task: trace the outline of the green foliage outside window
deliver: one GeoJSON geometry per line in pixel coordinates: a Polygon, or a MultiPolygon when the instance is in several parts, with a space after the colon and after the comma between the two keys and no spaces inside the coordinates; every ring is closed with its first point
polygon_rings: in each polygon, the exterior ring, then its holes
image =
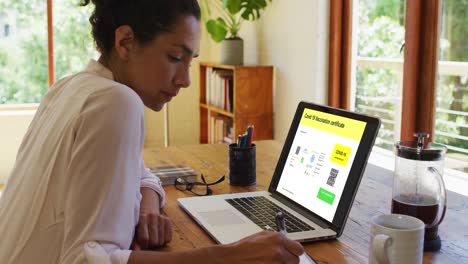
{"type": "MultiPolygon", "coordinates": [[[[0,104],[39,103],[48,89],[47,33],[46,1],[37,0],[29,1],[3,0],[0,4],[0,17],[11,18],[0,22],[11,23],[12,33],[8,36],[0,38],[0,104]]],[[[55,75],[56,79],[75,73],[84,68],[88,60],[92,58],[95,50],[91,35],[91,29],[88,19],[92,8],[78,6],[79,1],[54,1],[53,15],[54,19],[54,45],[55,75]]]]}
{"type": "MultiPolygon", "coordinates": [[[[388,59],[402,59],[404,54],[400,52],[405,36],[404,21],[401,20],[400,7],[400,1],[396,0],[378,1],[361,0],[359,10],[358,53],[358,57],[364,57],[388,59]]],[[[358,67],[356,74],[356,109],[357,111],[380,117],[383,121],[375,145],[388,149],[392,148],[394,140],[394,129],[397,112],[396,105],[400,87],[401,87],[401,78],[396,71],[382,68],[364,68],[358,67]]]]}
{"type": "MultiPolygon", "coordinates": [[[[405,6],[407,1],[401,0],[359,0],[359,15],[358,56],[385,59],[403,59],[401,48],[404,42],[405,6]]],[[[384,121],[375,145],[391,150],[392,144],[399,136],[394,134],[394,125],[390,122],[397,120],[396,100],[390,98],[398,98],[402,78],[397,71],[379,68],[364,68],[358,67],[356,74],[356,110],[378,116],[384,121]]],[[[437,95],[437,106],[439,110],[436,115],[436,142],[463,149],[468,151],[468,140],[462,138],[468,136],[468,116],[450,113],[447,111],[468,112],[468,76],[447,76],[441,75],[438,82],[437,95]]],[[[468,62],[468,31],[466,27],[468,23],[468,0],[443,0],[442,6],[440,50],[439,52],[440,60],[468,62]]]]}
{"type": "MultiPolygon", "coordinates": [[[[442,0],[441,38],[447,40],[440,42],[440,60],[451,61],[468,62],[468,42],[466,41],[468,37],[468,0],[442,0]]],[[[468,113],[468,75],[464,76],[440,76],[438,81],[437,104],[438,108],[452,111],[468,113]]],[[[436,130],[445,133],[454,134],[468,139],[468,115],[463,115],[444,112],[439,111],[436,115],[436,130]]],[[[436,141],[454,147],[468,150],[468,140],[466,139],[448,136],[441,133],[436,134],[436,141]]]]}

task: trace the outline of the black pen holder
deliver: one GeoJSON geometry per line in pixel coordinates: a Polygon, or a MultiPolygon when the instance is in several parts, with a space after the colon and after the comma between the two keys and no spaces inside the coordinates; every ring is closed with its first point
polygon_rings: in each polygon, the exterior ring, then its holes
{"type": "Polygon", "coordinates": [[[254,143],[249,147],[238,147],[237,144],[229,144],[229,184],[239,186],[250,186],[256,184],[256,147],[254,143]]]}

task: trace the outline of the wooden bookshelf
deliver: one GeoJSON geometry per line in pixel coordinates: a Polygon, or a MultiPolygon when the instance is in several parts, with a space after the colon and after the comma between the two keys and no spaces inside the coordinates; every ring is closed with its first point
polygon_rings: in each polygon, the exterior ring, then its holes
{"type": "Polygon", "coordinates": [[[233,118],[234,116],[234,114],[232,113],[214,106],[202,103],[200,103],[200,107],[203,108],[204,108],[213,113],[217,113],[228,117],[233,118]]]}
{"type": "Polygon", "coordinates": [[[219,140],[213,140],[213,133],[220,134],[216,129],[221,129],[221,123],[224,125],[223,130],[227,136],[231,130],[233,143],[236,141],[239,134],[244,134],[246,129],[249,124],[253,124],[255,128],[254,135],[254,140],[273,139],[273,66],[245,65],[227,65],[205,62],[200,62],[200,143],[220,143],[219,140]],[[233,127],[229,131],[228,125],[233,127]],[[228,89],[233,89],[230,93],[228,89]]]}

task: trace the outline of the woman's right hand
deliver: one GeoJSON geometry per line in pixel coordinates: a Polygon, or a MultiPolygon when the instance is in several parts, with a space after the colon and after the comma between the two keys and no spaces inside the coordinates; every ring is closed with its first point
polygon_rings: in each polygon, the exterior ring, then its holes
{"type": "Polygon", "coordinates": [[[271,231],[262,231],[238,241],[230,244],[196,248],[188,251],[164,252],[158,251],[132,251],[128,261],[129,264],[146,263],[206,263],[253,264],[295,264],[299,263],[299,256],[303,254],[304,250],[300,243],[288,239],[279,233],[271,231]]]}
{"type": "Polygon", "coordinates": [[[296,264],[299,263],[299,256],[303,254],[304,249],[300,243],[288,239],[279,233],[270,231],[262,231],[233,243],[225,246],[229,249],[226,256],[223,260],[224,263],[239,263],[237,264],[247,263],[251,264],[258,263],[292,263],[296,264]]]}

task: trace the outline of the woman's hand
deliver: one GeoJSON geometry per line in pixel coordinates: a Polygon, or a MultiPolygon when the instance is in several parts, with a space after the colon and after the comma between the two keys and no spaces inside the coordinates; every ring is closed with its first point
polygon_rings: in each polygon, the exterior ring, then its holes
{"type": "Polygon", "coordinates": [[[279,233],[270,231],[264,231],[245,238],[237,242],[227,245],[229,249],[227,256],[223,259],[227,263],[286,263],[296,264],[299,263],[299,256],[303,254],[304,250],[300,243],[288,239],[279,233]]]}
{"type": "Polygon", "coordinates": [[[136,228],[135,237],[132,243],[132,250],[149,250],[161,247],[170,242],[172,238],[172,225],[169,219],[165,216],[158,214],[151,213],[147,214],[140,214],[139,222],[136,228]]]}
{"type": "Polygon", "coordinates": [[[130,256],[128,263],[170,263],[217,264],[229,263],[242,264],[295,264],[299,263],[299,256],[303,254],[304,250],[301,244],[295,241],[289,240],[279,233],[271,231],[264,231],[255,234],[233,243],[225,245],[217,245],[197,248],[185,251],[166,252],[152,251],[133,251],[130,256]]]}
{"type": "Polygon", "coordinates": [[[135,236],[132,242],[131,250],[149,250],[161,247],[170,242],[172,238],[172,225],[169,218],[160,214],[159,205],[159,197],[157,193],[148,188],[141,188],[142,198],[140,209],[139,221],[135,231],[135,236]]]}

